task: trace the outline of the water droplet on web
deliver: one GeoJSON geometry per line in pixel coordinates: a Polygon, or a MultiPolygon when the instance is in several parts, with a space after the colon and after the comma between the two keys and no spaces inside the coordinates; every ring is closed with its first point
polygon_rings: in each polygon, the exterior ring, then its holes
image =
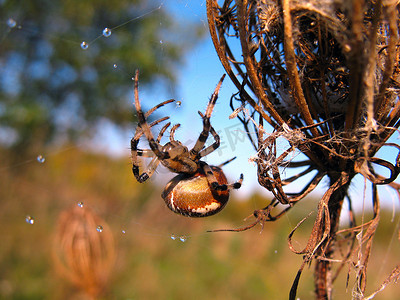
{"type": "Polygon", "coordinates": [[[13,18],[9,18],[7,21],[7,25],[9,28],[13,28],[16,27],[17,23],[13,18]]]}
{"type": "Polygon", "coordinates": [[[83,50],[87,50],[89,46],[88,43],[87,44],[84,40],[80,45],[83,50]]]}
{"type": "Polygon", "coordinates": [[[122,233],[125,234],[127,232],[124,230],[122,230],[122,233]]]}
{"type": "Polygon", "coordinates": [[[106,27],[106,29],[105,27],[102,33],[104,37],[108,37],[111,36],[112,31],[110,30],[112,29],[110,29],[106,27]]]}
{"type": "Polygon", "coordinates": [[[36,159],[37,159],[38,162],[42,164],[43,163],[45,162],[45,157],[41,155],[38,155],[36,159]]]}
{"type": "Polygon", "coordinates": [[[352,48],[350,44],[346,44],[342,46],[342,47],[345,53],[346,51],[347,53],[351,51],[352,49],[352,48]]]}
{"type": "Polygon", "coordinates": [[[100,225],[99,226],[98,225],[96,229],[98,232],[102,232],[103,231],[103,227],[100,225]]]}
{"type": "Polygon", "coordinates": [[[33,225],[35,221],[33,217],[29,215],[27,215],[25,219],[26,223],[33,225]]]}
{"type": "Polygon", "coordinates": [[[182,102],[180,101],[176,101],[176,108],[179,108],[181,106],[182,102]]]}
{"type": "Polygon", "coordinates": [[[179,239],[181,242],[186,242],[187,241],[187,237],[185,236],[180,236],[179,239]]]}
{"type": "Polygon", "coordinates": [[[274,253],[277,254],[278,252],[279,251],[275,250],[274,253]]]}
{"type": "Polygon", "coordinates": [[[84,205],[84,203],[83,202],[79,202],[77,205],[82,208],[84,205]]]}
{"type": "Polygon", "coordinates": [[[113,68],[116,69],[117,69],[118,65],[117,67],[117,64],[113,64],[113,68]]]}
{"type": "Polygon", "coordinates": [[[160,40],[160,44],[163,44],[163,40],[160,40]]]}
{"type": "Polygon", "coordinates": [[[172,234],[170,237],[172,240],[176,240],[176,236],[172,234]]]}

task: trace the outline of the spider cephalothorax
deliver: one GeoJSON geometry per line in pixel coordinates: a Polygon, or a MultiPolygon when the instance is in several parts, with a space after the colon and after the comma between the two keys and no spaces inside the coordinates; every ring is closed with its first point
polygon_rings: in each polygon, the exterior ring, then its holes
{"type": "Polygon", "coordinates": [[[163,199],[171,210],[182,215],[193,217],[200,217],[212,215],[220,211],[227,203],[230,189],[239,189],[243,180],[243,173],[237,182],[229,185],[221,168],[223,164],[219,166],[211,166],[199,159],[209,154],[218,148],[220,144],[220,138],[210,123],[210,118],[217,99],[220,87],[225,76],[221,78],[207,106],[205,114],[199,113],[203,120],[203,129],[193,148],[190,150],[180,142],[174,139],[174,134],[180,124],[174,125],[170,131],[170,141],[164,145],[160,144],[161,138],[171,123],[164,124],[156,140],[151,131],[151,127],[170,118],[165,117],[148,124],[147,117],[160,107],[175,100],[168,100],[163,102],[151,109],[147,113],[143,113],[138,94],[138,71],[136,71],[135,80],[135,104],[138,120],[138,125],[135,135],[131,140],[132,168],[133,173],[138,182],[143,182],[150,178],[160,163],[171,171],[177,174],[166,186],[162,194],[163,199]],[[144,171],[140,174],[138,156],[153,158],[144,171]],[[146,137],[151,149],[138,149],[139,140],[142,135],[146,137]],[[211,132],[215,142],[206,148],[205,142],[211,132]]]}

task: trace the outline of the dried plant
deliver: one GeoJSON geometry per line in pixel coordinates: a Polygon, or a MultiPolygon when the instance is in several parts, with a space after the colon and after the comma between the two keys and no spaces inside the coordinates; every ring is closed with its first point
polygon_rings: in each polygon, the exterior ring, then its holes
{"type": "Polygon", "coordinates": [[[84,292],[90,299],[95,299],[104,292],[111,271],[114,263],[115,255],[114,242],[112,234],[106,223],[89,209],[85,207],[77,206],[61,213],[58,220],[58,227],[54,239],[53,256],[57,272],[80,290],[84,292]]]}
{"type": "MultiPolygon", "coordinates": [[[[207,0],[207,10],[210,33],[217,53],[227,73],[239,91],[231,97],[232,116],[241,120],[257,153],[253,159],[258,165],[258,183],[274,194],[274,199],[265,208],[254,212],[255,221],[250,225],[235,231],[242,231],[268,221],[275,221],[316,188],[323,178],[328,178],[328,188],[319,201],[317,213],[311,234],[304,249],[298,250],[292,244],[292,235],[302,222],[295,227],[288,240],[291,250],[305,257],[290,291],[290,299],[295,299],[301,273],[305,265],[315,261],[315,293],[317,299],[331,299],[333,282],[345,264],[353,265],[356,273],[356,282],[353,294],[356,299],[363,299],[366,287],[366,273],[372,242],[379,220],[380,207],[377,186],[386,184],[399,189],[394,182],[400,172],[400,146],[386,142],[399,126],[400,113],[399,88],[399,7],[397,1],[335,0],[270,0],[226,1],[207,0]],[[372,187],[373,218],[357,224],[348,190],[352,179],[360,173],[372,187]],[[350,207],[348,228],[339,231],[339,219],[345,199],[350,207]],[[394,147],[399,153],[396,158],[381,159],[374,156],[381,147],[394,147]],[[297,193],[286,193],[284,187],[290,184],[299,186],[306,175],[312,175],[312,179],[297,193]],[[282,168],[301,168],[298,174],[289,178],[281,178],[282,168]],[[291,159],[295,151],[300,151],[308,158],[302,162],[291,159]],[[279,151],[279,139],[287,140],[286,148],[279,151]],[[268,135],[264,127],[265,121],[275,130],[268,135]],[[383,166],[390,175],[385,177],[378,172],[383,166]],[[253,127],[258,137],[253,137],[250,133],[253,127]],[[334,260],[339,267],[334,268],[334,260]]],[[[392,278],[397,278],[399,272],[394,269],[392,278]]]]}

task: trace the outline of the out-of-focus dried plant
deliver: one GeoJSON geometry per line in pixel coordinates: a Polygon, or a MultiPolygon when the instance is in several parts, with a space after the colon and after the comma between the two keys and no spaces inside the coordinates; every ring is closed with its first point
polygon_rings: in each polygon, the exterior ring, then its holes
{"type": "Polygon", "coordinates": [[[54,237],[53,254],[54,261],[57,273],[58,273],[81,291],[85,293],[89,299],[97,299],[105,290],[109,280],[109,276],[115,261],[115,247],[112,233],[105,221],[103,220],[87,207],[81,205],[65,211],[60,214],[56,233],[54,237]]]}
{"type": "Polygon", "coordinates": [[[386,141],[400,126],[399,75],[399,1],[363,0],[227,0],[223,1],[207,0],[207,10],[210,33],[217,53],[225,69],[239,92],[231,97],[232,117],[238,117],[243,124],[257,153],[253,160],[258,165],[258,182],[274,194],[274,199],[265,208],[254,212],[255,222],[236,231],[242,231],[264,222],[278,219],[316,188],[323,178],[328,178],[328,187],[319,202],[313,228],[305,248],[298,250],[292,244],[292,236],[298,225],[289,236],[289,247],[296,253],[303,255],[304,259],[290,291],[290,299],[295,299],[301,273],[306,264],[315,261],[315,294],[318,299],[331,299],[333,282],[344,265],[354,266],[356,282],[353,294],[356,299],[363,299],[366,286],[366,273],[372,242],[379,220],[380,205],[377,186],[386,184],[398,189],[394,182],[400,171],[400,146],[386,141]],[[357,224],[348,190],[352,179],[360,173],[372,187],[373,218],[357,224]],[[348,228],[339,231],[339,218],[346,199],[350,210],[348,228]],[[381,147],[394,148],[398,154],[391,158],[383,159],[374,156],[381,147]],[[303,168],[297,174],[288,178],[281,178],[282,168],[303,168]],[[290,185],[303,186],[298,193],[287,193],[285,186],[290,185]],[[303,161],[292,160],[295,151],[300,151],[308,158],[303,161]],[[264,121],[274,128],[272,133],[266,134],[264,121]],[[284,139],[286,148],[282,150],[282,144],[277,147],[278,141],[284,139]],[[307,175],[313,178],[307,183],[300,179],[307,175]],[[388,176],[378,173],[386,168],[388,176]],[[256,139],[251,134],[252,130],[256,132],[256,139]]]}

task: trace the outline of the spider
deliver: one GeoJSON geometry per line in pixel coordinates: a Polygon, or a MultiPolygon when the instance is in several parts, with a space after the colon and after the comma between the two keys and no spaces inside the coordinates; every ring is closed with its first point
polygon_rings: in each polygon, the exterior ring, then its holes
{"type": "Polygon", "coordinates": [[[209,102],[204,115],[198,112],[203,121],[203,129],[191,151],[179,141],[174,139],[175,131],[181,124],[174,125],[170,131],[170,141],[164,145],[160,144],[162,136],[171,124],[169,122],[163,126],[155,140],[151,128],[170,117],[165,117],[148,124],[147,119],[155,110],[164,105],[175,101],[171,99],[158,104],[146,113],[142,111],[138,93],[138,82],[139,72],[136,70],[134,94],[138,121],[138,126],[135,134],[131,141],[132,171],[137,181],[143,183],[152,176],[160,163],[174,173],[179,173],[168,182],[161,195],[169,209],[178,214],[191,217],[203,217],[215,214],[223,209],[229,198],[230,189],[240,189],[243,179],[243,174],[240,175],[240,179],[233,183],[229,184],[221,167],[234,159],[234,158],[218,166],[211,166],[200,159],[211,153],[220,146],[220,138],[210,123],[210,118],[217,99],[219,90],[225,75],[222,76],[209,102]],[[141,174],[139,170],[139,156],[152,158],[150,162],[141,174]],[[144,135],[148,141],[150,149],[138,149],[139,138],[144,135]],[[214,143],[205,148],[205,143],[210,133],[214,139],[214,143]]]}

